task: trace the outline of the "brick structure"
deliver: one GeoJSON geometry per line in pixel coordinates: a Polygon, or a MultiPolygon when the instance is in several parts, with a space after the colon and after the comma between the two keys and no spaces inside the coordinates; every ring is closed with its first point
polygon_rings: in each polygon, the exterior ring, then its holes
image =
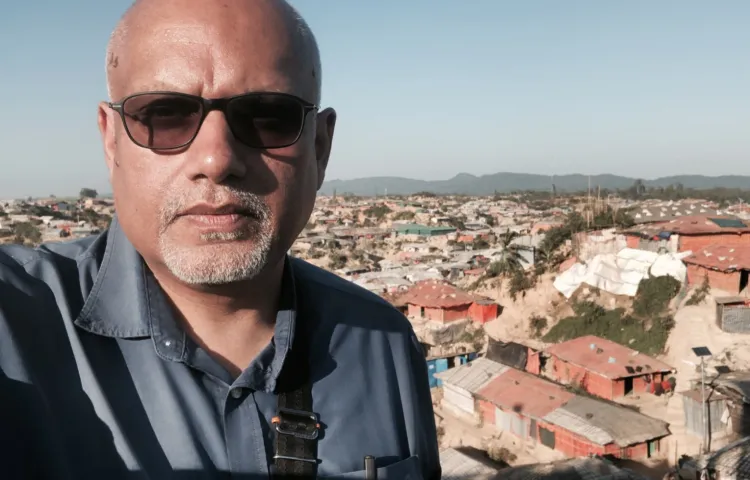
{"type": "Polygon", "coordinates": [[[682,217],[671,220],[636,226],[624,232],[628,236],[627,243],[630,248],[646,248],[650,245],[667,246],[669,251],[692,252],[684,261],[688,266],[688,285],[700,284],[707,277],[712,288],[723,290],[731,294],[739,293],[747,286],[750,267],[750,224],[734,217],[720,216],[695,215],[682,217]]]}
{"type": "Polygon", "coordinates": [[[542,444],[572,457],[595,455],[610,455],[620,458],[638,459],[651,457],[659,451],[660,439],[670,434],[666,423],[616,405],[591,398],[573,394],[559,385],[519,370],[508,368],[499,372],[490,380],[481,384],[475,393],[477,400],[477,412],[485,426],[492,425],[503,431],[509,432],[522,440],[542,444]]]}
{"type": "Polygon", "coordinates": [[[689,285],[700,285],[707,277],[711,287],[725,291],[731,294],[738,294],[747,287],[750,269],[750,245],[735,246],[722,244],[715,244],[695,252],[683,260],[687,264],[688,280],[689,285]]]}
{"type": "Polygon", "coordinates": [[[705,248],[717,245],[732,246],[750,246],[750,226],[735,217],[696,215],[677,218],[669,221],[657,222],[633,227],[623,232],[627,237],[627,247],[632,248],[641,248],[641,242],[645,240],[670,240],[677,235],[676,251],[683,252],[691,251],[697,252],[705,248]]]}
{"type": "Polygon", "coordinates": [[[595,336],[585,336],[553,345],[547,349],[540,359],[544,363],[543,374],[560,383],[578,385],[591,394],[609,400],[614,400],[631,393],[636,394],[654,392],[653,385],[661,383],[667,375],[673,372],[674,368],[651,357],[611,341],[595,336]]]}
{"type": "Polygon", "coordinates": [[[427,319],[443,324],[465,319],[470,319],[476,323],[483,324],[498,317],[498,305],[492,300],[462,291],[445,281],[433,280],[426,280],[415,284],[399,298],[399,302],[407,305],[407,312],[410,317],[427,319]]]}

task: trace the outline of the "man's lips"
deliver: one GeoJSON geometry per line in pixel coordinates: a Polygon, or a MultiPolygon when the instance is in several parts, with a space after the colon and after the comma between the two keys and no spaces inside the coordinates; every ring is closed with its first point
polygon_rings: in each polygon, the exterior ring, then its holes
{"type": "Polygon", "coordinates": [[[211,204],[197,204],[179,213],[178,216],[227,216],[238,215],[255,217],[254,212],[248,210],[239,205],[235,204],[209,205],[211,204]]]}
{"type": "Polygon", "coordinates": [[[199,204],[191,207],[178,214],[177,219],[183,219],[197,226],[212,229],[234,229],[250,220],[256,220],[260,218],[256,212],[235,204],[212,205],[206,204],[199,204]]]}

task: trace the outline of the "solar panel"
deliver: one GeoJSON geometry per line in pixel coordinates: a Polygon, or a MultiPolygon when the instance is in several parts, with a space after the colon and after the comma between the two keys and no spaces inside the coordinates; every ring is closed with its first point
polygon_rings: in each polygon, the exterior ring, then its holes
{"type": "Polygon", "coordinates": [[[731,373],[732,371],[730,367],[723,365],[719,365],[715,367],[715,369],[720,375],[727,374],[731,373]]]}
{"type": "Polygon", "coordinates": [[[709,220],[717,225],[722,228],[747,228],[747,225],[738,219],[724,218],[710,218],[709,220]]]}
{"type": "Polygon", "coordinates": [[[703,346],[701,347],[696,347],[692,348],[692,350],[696,356],[701,357],[707,357],[712,355],[710,351],[707,347],[703,346]]]}

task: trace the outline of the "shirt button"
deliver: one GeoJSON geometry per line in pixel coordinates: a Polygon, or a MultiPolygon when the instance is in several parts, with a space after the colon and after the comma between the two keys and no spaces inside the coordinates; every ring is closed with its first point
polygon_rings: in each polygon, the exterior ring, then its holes
{"type": "Polygon", "coordinates": [[[230,393],[233,398],[235,399],[239,399],[242,395],[242,389],[240,388],[233,388],[230,393]]]}

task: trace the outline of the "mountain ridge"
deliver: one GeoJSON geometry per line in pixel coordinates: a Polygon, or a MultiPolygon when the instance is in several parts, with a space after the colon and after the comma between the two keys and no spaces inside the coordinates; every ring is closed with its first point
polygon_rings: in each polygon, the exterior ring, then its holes
{"type": "MultiPolygon", "coordinates": [[[[546,175],[503,172],[479,176],[462,172],[446,180],[421,180],[395,176],[366,177],[347,180],[333,180],[325,181],[319,193],[324,195],[348,193],[367,196],[389,194],[411,194],[427,191],[437,194],[459,194],[490,195],[494,193],[508,193],[512,191],[549,191],[552,187],[553,181],[557,192],[574,192],[587,190],[590,182],[591,187],[612,190],[630,188],[638,178],[608,174],[591,175],[571,174],[550,176],[546,175]]],[[[674,175],[651,179],[641,179],[646,187],[665,187],[671,185],[681,184],[686,188],[705,190],[716,188],[741,189],[746,190],[750,189],[750,176],[736,175],[707,176],[702,175],[674,175]]]]}

